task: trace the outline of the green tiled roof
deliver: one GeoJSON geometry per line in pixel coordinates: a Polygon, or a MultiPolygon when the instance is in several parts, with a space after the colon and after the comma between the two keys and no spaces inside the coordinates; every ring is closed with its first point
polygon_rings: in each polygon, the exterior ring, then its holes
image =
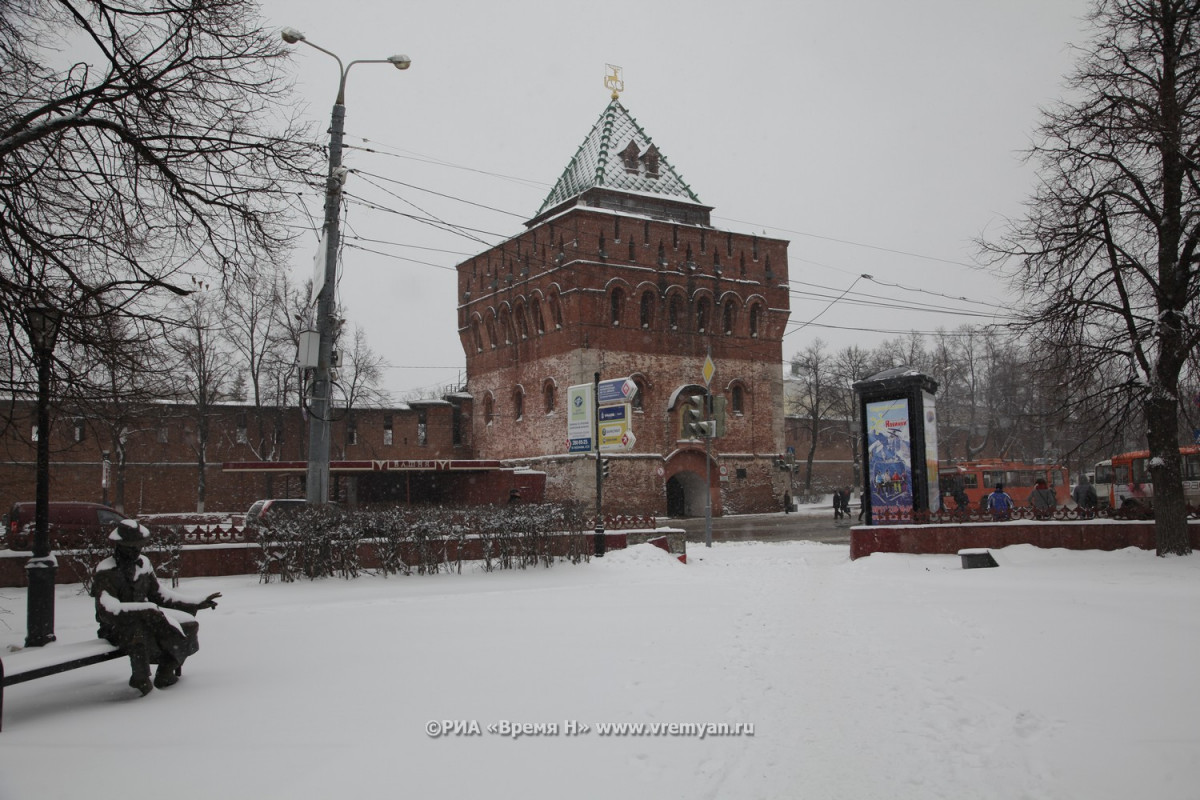
{"type": "Polygon", "coordinates": [[[613,99],[602,113],[538,211],[538,215],[595,187],[671,197],[678,200],[700,203],[699,199],[657,148],[650,138],[618,100],[613,99]],[[657,156],[657,174],[653,173],[655,156],[657,156]]]}

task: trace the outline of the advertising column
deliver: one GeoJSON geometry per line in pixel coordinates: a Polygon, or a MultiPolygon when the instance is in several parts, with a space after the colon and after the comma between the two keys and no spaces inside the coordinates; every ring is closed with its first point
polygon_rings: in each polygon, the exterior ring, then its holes
{"type": "Polygon", "coordinates": [[[935,394],[938,384],[930,378],[906,366],[880,373],[853,386],[858,396],[864,446],[864,474],[863,501],[867,524],[911,521],[939,507],[935,394]]]}

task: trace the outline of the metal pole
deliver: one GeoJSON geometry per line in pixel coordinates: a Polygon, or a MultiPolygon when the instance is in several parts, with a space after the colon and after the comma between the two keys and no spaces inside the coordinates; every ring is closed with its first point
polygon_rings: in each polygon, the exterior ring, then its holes
{"type": "Polygon", "coordinates": [[[603,557],[606,551],[606,543],[604,521],[602,508],[603,486],[603,477],[601,455],[599,444],[599,424],[598,420],[599,412],[598,391],[601,374],[597,371],[594,375],[593,400],[592,408],[593,416],[592,441],[595,451],[596,519],[594,533],[594,554],[598,557],[603,557]]]}
{"type": "Polygon", "coordinates": [[[711,446],[713,425],[712,420],[712,398],[710,390],[706,384],[705,395],[705,405],[709,434],[705,438],[706,475],[705,480],[705,541],[706,547],[712,547],[712,506],[711,483],[711,446]]]}
{"type": "Polygon", "coordinates": [[[102,504],[108,506],[108,494],[110,474],[110,452],[105,449],[102,453],[101,469],[102,489],[102,504]]]}
{"type": "Polygon", "coordinates": [[[36,455],[35,533],[32,558],[26,564],[28,580],[26,647],[42,646],[56,640],[54,632],[56,563],[50,548],[48,524],[49,464],[50,423],[49,416],[49,383],[51,359],[51,350],[43,345],[37,352],[38,393],[37,402],[38,435],[36,455]]]}
{"type": "Polygon", "coordinates": [[[308,503],[321,505],[329,502],[332,380],[331,376],[333,344],[333,316],[337,261],[340,237],[340,201],[343,182],[339,173],[342,162],[345,108],[342,99],[345,75],[342,71],[338,99],[333,106],[329,141],[329,173],[327,177],[325,207],[325,265],[323,283],[318,297],[316,325],[319,337],[318,364],[314,370],[309,408],[310,421],[306,497],[308,503]]]}

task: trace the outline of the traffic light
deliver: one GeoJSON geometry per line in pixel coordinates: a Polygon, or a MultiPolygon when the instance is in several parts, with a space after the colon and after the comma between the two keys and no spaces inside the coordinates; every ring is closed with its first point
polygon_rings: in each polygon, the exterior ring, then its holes
{"type": "Polygon", "coordinates": [[[706,415],[706,395],[691,395],[682,409],[682,438],[697,439],[711,437],[713,428],[716,424],[705,420],[706,415]]]}
{"type": "Polygon", "coordinates": [[[605,479],[609,478],[610,474],[610,460],[607,458],[601,458],[601,466],[602,478],[605,479]]]}

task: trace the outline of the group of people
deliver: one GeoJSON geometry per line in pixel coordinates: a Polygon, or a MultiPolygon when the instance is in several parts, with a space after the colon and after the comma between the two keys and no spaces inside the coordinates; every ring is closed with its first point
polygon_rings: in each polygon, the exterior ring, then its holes
{"type": "Polygon", "coordinates": [[[844,518],[849,519],[850,515],[851,490],[847,487],[835,489],[833,496],[833,508],[836,521],[844,518]]]}
{"type": "MultiPolygon", "coordinates": [[[[1035,519],[1046,520],[1051,518],[1058,506],[1056,492],[1048,486],[1046,479],[1038,479],[1029,497],[1029,503],[1035,519]]],[[[1094,517],[1098,504],[1098,497],[1094,487],[1085,475],[1081,475],[1080,480],[1072,492],[1072,498],[1084,519],[1094,517]]],[[[1005,491],[1003,483],[997,483],[993,491],[984,500],[984,508],[991,512],[992,518],[997,521],[1011,519],[1014,503],[1012,497],[1005,491]]]]}

